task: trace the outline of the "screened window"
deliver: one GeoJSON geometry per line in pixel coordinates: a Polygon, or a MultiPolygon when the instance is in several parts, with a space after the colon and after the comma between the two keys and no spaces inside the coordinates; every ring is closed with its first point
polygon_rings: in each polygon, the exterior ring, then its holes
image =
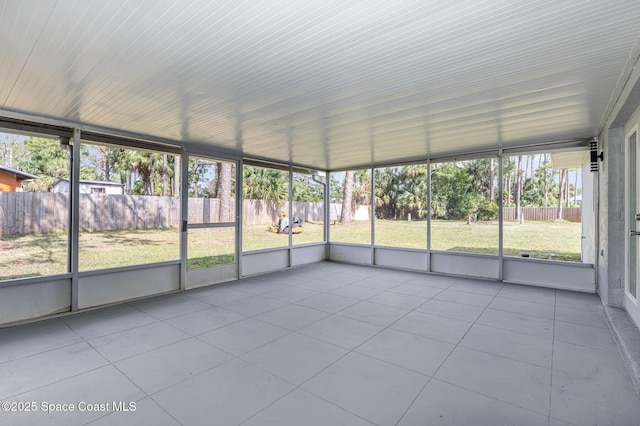
{"type": "Polygon", "coordinates": [[[70,158],[68,146],[61,145],[59,139],[29,136],[16,134],[0,133],[0,254],[0,280],[50,275],[68,272],[69,201],[68,182],[70,171],[70,158]]]}
{"type": "Polygon", "coordinates": [[[410,166],[379,168],[374,170],[375,184],[375,244],[381,246],[389,246],[406,248],[427,249],[427,220],[428,208],[427,204],[428,186],[428,170],[426,165],[408,165],[410,166]]]}
{"type": "Polygon", "coordinates": [[[432,164],[431,171],[431,250],[484,254],[499,254],[498,191],[497,191],[498,167],[497,159],[489,158],[464,161],[432,164]]]}
{"type": "Polygon", "coordinates": [[[330,215],[331,219],[330,238],[331,242],[340,242],[360,244],[371,244],[371,225],[372,203],[371,198],[372,190],[371,169],[361,169],[331,174],[331,192],[330,215]]]}
{"type": "Polygon", "coordinates": [[[556,154],[541,153],[537,154],[503,157],[504,201],[503,214],[504,222],[503,241],[504,255],[545,259],[572,261],[581,261],[582,209],[582,169],[578,167],[565,167],[556,154]]]}
{"type": "Polygon", "coordinates": [[[169,154],[87,143],[82,143],[81,148],[79,210],[79,270],[84,271],[176,260],[180,258],[179,239],[180,206],[178,173],[179,157],[169,154]]]}
{"type": "Polygon", "coordinates": [[[289,177],[289,172],[276,169],[250,166],[244,165],[243,170],[243,232],[242,247],[243,251],[248,251],[289,246],[288,230],[284,226],[288,223],[289,177]]]}

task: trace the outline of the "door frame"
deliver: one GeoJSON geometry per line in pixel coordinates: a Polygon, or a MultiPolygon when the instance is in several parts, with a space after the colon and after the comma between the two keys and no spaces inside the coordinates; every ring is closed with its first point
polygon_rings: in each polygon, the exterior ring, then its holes
{"type": "Polygon", "coordinates": [[[185,201],[183,205],[182,228],[184,247],[183,254],[184,274],[184,289],[188,289],[206,286],[239,279],[241,272],[241,234],[240,229],[241,207],[241,183],[242,161],[238,159],[196,152],[186,151],[184,155],[183,168],[183,187],[182,194],[185,201]],[[189,215],[188,208],[188,166],[190,157],[194,157],[215,162],[223,162],[232,163],[235,167],[235,215],[233,222],[211,222],[204,224],[188,224],[189,215]],[[214,228],[227,228],[234,227],[234,263],[192,270],[188,270],[188,232],[192,230],[214,228]]]}
{"type": "Polygon", "coordinates": [[[640,236],[631,236],[629,231],[636,230],[640,230],[640,222],[631,219],[639,212],[640,197],[637,196],[640,189],[640,156],[639,123],[635,123],[625,134],[625,204],[624,217],[625,261],[623,303],[625,309],[632,318],[636,324],[640,324],[640,308],[638,300],[638,294],[640,273],[639,255],[638,246],[636,246],[636,254],[632,260],[631,244],[637,244],[640,236]],[[635,158],[632,159],[630,155],[631,137],[635,133],[636,136],[635,145],[635,158]],[[630,291],[631,280],[635,280],[636,295],[634,296],[630,291]],[[635,194],[632,194],[631,179],[635,179],[635,194]],[[632,261],[635,265],[635,277],[631,276],[632,261]],[[632,168],[631,160],[635,161],[635,168],[632,168]],[[631,177],[632,170],[636,173],[631,177]]]}

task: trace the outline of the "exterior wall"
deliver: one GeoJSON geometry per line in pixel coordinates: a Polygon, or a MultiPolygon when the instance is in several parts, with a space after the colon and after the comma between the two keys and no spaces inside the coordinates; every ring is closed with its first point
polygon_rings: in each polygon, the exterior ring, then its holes
{"type": "Polygon", "coordinates": [[[18,192],[20,189],[21,183],[17,180],[15,175],[7,172],[3,170],[0,170],[0,192],[18,192]]]}
{"type": "Polygon", "coordinates": [[[600,151],[604,152],[604,161],[600,162],[600,170],[597,177],[599,210],[598,217],[599,222],[598,233],[599,240],[598,249],[598,276],[599,294],[604,304],[615,307],[623,307],[625,267],[625,240],[627,236],[624,217],[625,209],[625,127],[640,106],[640,61],[638,61],[621,92],[620,96],[605,124],[603,131],[599,136],[600,151]]]}

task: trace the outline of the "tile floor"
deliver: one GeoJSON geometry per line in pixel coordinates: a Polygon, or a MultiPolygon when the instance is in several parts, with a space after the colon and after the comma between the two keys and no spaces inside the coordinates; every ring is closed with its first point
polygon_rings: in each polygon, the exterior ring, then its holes
{"type": "Polygon", "coordinates": [[[0,424],[95,425],[475,425],[640,425],[640,403],[601,313],[599,298],[594,295],[333,263],[320,263],[227,284],[168,295],[0,330],[0,402],[35,403],[36,412],[0,412],[0,424]],[[75,411],[43,412],[43,404],[74,404],[75,411]],[[136,403],[135,411],[114,411],[113,402],[136,403]]]}

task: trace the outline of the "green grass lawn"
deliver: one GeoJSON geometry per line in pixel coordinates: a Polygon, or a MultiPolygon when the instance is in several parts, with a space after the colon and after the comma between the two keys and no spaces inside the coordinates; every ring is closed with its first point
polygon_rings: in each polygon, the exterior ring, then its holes
{"type": "MultiPolygon", "coordinates": [[[[82,232],[80,238],[80,271],[166,261],[179,259],[179,234],[176,228],[167,229],[115,231],[88,233],[82,232]]],[[[30,234],[0,237],[0,279],[5,279],[61,273],[67,271],[67,233],[51,234],[30,234]]],[[[504,223],[504,255],[521,256],[524,252],[535,258],[548,258],[560,260],[580,261],[581,245],[581,227],[580,223],[560,222],[530,222],[522,224],[509,222],[504,223]]],[[[432,225],[432,249],[437,250],[497,254],[498,234],[497,222],[478,222],[469,224],[465,221],[449,221],[433,220],[432,225]]],[[[189,231],[188,268],[193,269],[234,262],[234,228],[210,228],[206,229],[193,229],[189,231]]],[[[376,220],[376,245],[426,249],[426,221],[398,221],[376,220]]],[[[269,233],[267,225],[250,225],[243,228],[243,251],[288,246],[288,235],[269,233]]],[[[370,221],[348,225],[334,224],[330,226],[331,241],[370,244],[370,221]]],[[[323,241],[322,224],[306,222],[302,233],[293,235],[293,245],[323,241]]]]}

